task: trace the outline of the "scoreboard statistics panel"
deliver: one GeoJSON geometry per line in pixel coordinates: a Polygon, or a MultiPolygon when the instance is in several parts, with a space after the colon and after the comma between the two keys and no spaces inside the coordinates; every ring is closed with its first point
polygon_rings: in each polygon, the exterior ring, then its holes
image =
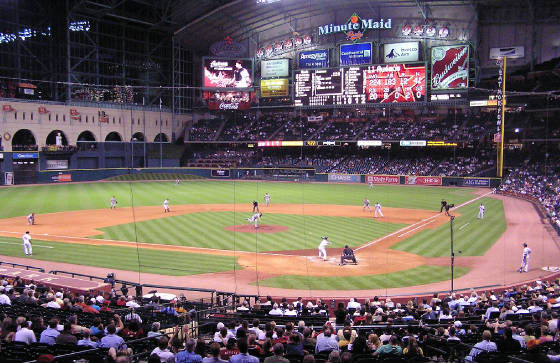
{"type": "Polygon", "coordinates": [[[400,64],[361,66],[312,70],[297,70],[294,75],[294,106],[302,106],[345,105],[376,103],[411,102],[421,102],[426,100],[426,70],[425,63],[417,63],[415,64],[400,64]]]}

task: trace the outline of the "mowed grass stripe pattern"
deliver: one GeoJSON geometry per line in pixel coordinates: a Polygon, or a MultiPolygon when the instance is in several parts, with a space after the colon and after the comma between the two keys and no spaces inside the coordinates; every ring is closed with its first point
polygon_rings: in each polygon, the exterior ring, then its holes
{"type": "MultiPolygon", "coordinates": [[[[230,256],[219,256],[213,255],[139,249],[139,254],[132,248],[113,246],[101,246],[61,243],[37,240],[33,240],[33,254],[30,265],[34,259],[83,265],[113,269],[118,269],[137,272],[151,273],[164,275],[179,276],[236,270],[243,269],[237,262],[237,258],[230,256]],[[41,246],[52,247],[47,248],[41,246]]],[[[19,257],[24,257],[23,247],[20,239],[0,237],[0,254],[8,256],[19,257]]]]}
{"type": "Polygon", "coordinates": [[[273,233],[243,233],[224,230],[226,226],[241,225],[252,226],[247,220],[251,213],[243,212],[200,212],[145,221],[137,222],[135,227],[134,223],[102,228],[103,235],[91,236],[95,238],[132,241],[183,246],[201,247],[228,250],[257,251],[273,251],[311,249],[317,248],[322,236],[328,236],[332,243],[331,247],[342,247],[346,244],[357,246],[390,233],[404,227],[404,224],[383,223],[371,218],[361,218],[297,215],[273,214],[264,214],[260,224],[288,226],[288,231],[273,233]]]}
{"type": "MultiPolygon", "coordinates": [[[[481,200],[462,207],[457,211],[462,215],[455,218],[454,223],[454,251],[462,251],[461,255],[466,256],[482,256],[497,240],[505,231],[507,227],[505,220],[503,204],[501,200],[490,198],[482,198],[481,200]],[[485,218],[481,220],[477,219],[480,203],[484,204],[486,208],[485,218]]],[[[435,229],[424,230],[391,247],[394,249],[413,253],[427,257],[434,257],[449,256],[450,250],[450,224],[447,223],[435,229]]]]}
{"type": "Polygon", "coordinates": [[[161,205],[164,199],[169,198],[171,206],[181,204],[247,203],[247,210],[251,210],[251,203],[254,199],[263,203],[263,197],[266,192],[270,193],[273,204],[302,204],[313,204],[362,205],[363,198],[368,198],[373,203],[378,201],[386,207],[438,210],[441,197],[459,204],[474,198],[473,189],[467,188],[396,186],[381,185],[371,189],[366,184],[329,184],[261,182],[223,181],[203,181],[185,181],[176,186],[174,181],[125,183],[121,182],[84,183],[52,185],[31,186],[0,189],[0,199],[3,203],[3,207],[0,211],[0,218],[20,216],[26,215],[32,211],[38,214],[63,211],[108,208],[111,197],[116,196],[119,207],[161,205]]]}
{"type": "MultiPolygon", "coordinates": [[[[374,275],[360,276],[328,277],[307,276],[293,275],[283,275],[276,277],[260,280],[258,285],[268,287],[278,287],[292,289],[331,290],[362,290],[388,288],[404,287],[420,285],[443,281],[451,279],[449,267],[441,266],[429,266],[425,265],[398,272],[374,275]]],[[[469,269],[465,267],[455,267],[454,272],[455,279],[467,273],[469,269]]]]}

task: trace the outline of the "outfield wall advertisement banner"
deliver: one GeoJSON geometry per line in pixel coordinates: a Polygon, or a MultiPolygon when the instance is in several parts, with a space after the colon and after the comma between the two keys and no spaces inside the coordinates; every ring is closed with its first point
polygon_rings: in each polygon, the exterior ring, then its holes
{"type": "Polygon", "coordinates": [[[355,65],[366,64],[372,64],[372,43],[356,43],[354,44],[344,44],[340,45],[340,65],[343,66],[355,65]]]}
{"type": "Polygon", "coordinates": [[[421,185],[434,186],[438,186],[442,185],[442,177],[436,176],[406,176],[405,179],[405,184],[408,185],[421,185]]]}
{"type": "Polygon", "coordinates": [[[387,175],[366,175],[366,183],[370,184],[400,184],[400,180],[399,176],[387,175]]]}
{"type": "Polygon", "coordinates": [[[68,169],[68,160],[46,160],[46,169],[68,169]]]}
{"type": "Polygon", "coordinates": [[[325,68],[329,67],[329,53],[328,49],[321,49],[317,50],[305,51],[300,52],[298,57],[299,61],[299,68],[325,68]]]}
{"type": "Polygon", "coordinates": [[[328,181],[331,182],[355,183],[360,183],[361,181],[361,176],[359,175],[349,174],[329,173],[328,176],[328,181]]]}
{"type": "Polygon", "coordinates": [[[384,44],[384,62],[387,63],[415,62],[419,60],[419,42],[407,42],[403,43],[392,43],[384,44]]]}
{"type": "Polygon", "coordinates": [[[469,45],[458,45],[456,46],[443,46],[431,48],[431,62],[432,70],[431,87],[433,90],[468,89],[469,62],[469,45]]]}
{"type": "Polygon", "coordinates": [[[54,182],[71,182],[72,180],[72,175],[70,174],[62,174],[62,173],[60,174],[51,176],[51,180],[54,182]]]}
{"type": "Polygon", "coordinates": [[[490,179],[482,178],[464,178],[463,181],[463,185],[466,186],[486,187],[490,187],[490,179]]]}

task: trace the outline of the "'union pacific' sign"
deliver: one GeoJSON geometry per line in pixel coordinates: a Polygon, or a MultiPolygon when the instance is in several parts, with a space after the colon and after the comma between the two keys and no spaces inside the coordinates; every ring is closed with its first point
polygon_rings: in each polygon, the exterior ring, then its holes
{"type": "Polygon", "coordinates": [[[355,41],[362,38],[364,36],[364,32],[369,29],[392,29],[392,19],[382,19],[384,18],[376,19],[363,19],[358,16],[355,12],[345,24],[329,24],[318,27],[318,35],[327,35],[339,32],[345,32],[347,40],[355,41]]]}

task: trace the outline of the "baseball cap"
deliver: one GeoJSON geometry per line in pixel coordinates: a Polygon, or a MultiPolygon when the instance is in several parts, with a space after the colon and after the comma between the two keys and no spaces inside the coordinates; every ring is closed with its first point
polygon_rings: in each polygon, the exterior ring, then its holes
{"type": "Polygon", "coordinates": [[[55,296],[58,298],[62,298],[63,296],[62,292],[56,292],[55,296]]]}

